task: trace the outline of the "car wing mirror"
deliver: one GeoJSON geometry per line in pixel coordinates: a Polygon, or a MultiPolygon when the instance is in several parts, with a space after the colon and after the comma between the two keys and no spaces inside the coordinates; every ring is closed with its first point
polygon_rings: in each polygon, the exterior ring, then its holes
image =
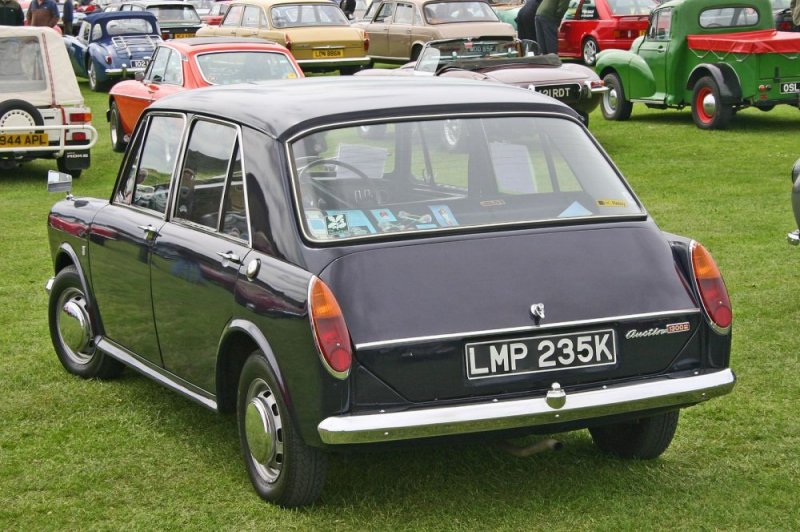
{"type": "Polygon", "coordinates": [[[66,173],[62,173],[51,169],[48,174],[47,188],[48,192],[65,192],[69,195],[71,191],[72,180],[72,176],[66,173]]]}

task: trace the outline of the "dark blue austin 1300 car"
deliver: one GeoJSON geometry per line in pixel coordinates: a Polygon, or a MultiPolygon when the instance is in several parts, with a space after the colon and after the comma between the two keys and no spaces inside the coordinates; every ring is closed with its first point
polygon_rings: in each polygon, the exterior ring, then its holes
{"type": "Polygon", "coordinates": [[[482,433],[497,437],[588,428],[599,449],[624,457],[655,458],[668,448],[676,428],[679,410],[731,391],[735,378],[729,367],[732,313],[725,285],[711,256],[698,242],[661,231],[574,111],[547,97],[509,86],[450,80],[361,78],[304,80],[204,89],[163,99],[146,110],[135,130],[113,191],[107,199],[72,198],[56,203],[48,219],[55,275],[48,283],[50,328],[56,353],[68,372],[87,378],[111,378],[128,366],[215,411],[236,413],[246,469],[259,496],[284,506],[308,505],[321,494],[326,469],[326,451],[377,443],[482,433]],[[453,150],[441,137],[454,120],[466,135],[462,150],[453,150]]]}

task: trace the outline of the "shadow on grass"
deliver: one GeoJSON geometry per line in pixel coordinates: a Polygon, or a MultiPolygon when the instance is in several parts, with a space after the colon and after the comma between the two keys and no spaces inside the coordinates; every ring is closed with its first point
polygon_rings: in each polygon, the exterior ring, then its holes
{"type": "MultiPolygon", "coordinates": [[[[749,108],[740,111],[735,114],[727,129],[714,131],[742,133],[773,132],[778,128],[782,130],[800,132],[800,111],[794,117],[789,114],[783,113],[764,112],[754,108],[749,108]]],[[[688,108],[683,110],[646,110],[635,106],[629,122],[636,124],[647,124],[655,126],[668,125],[672,124],[696,127],[693,121],[691,112],[688,108]]]]}

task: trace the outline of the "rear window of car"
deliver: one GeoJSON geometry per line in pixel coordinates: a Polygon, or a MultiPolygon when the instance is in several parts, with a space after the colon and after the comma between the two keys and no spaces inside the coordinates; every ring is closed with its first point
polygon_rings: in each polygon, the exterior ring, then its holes
{"type": "Polygon", "coordinates": [[[633,15],[648,15],[653,9],[661,4],[661,0],[608,0],[608,4],[609,8],[613,14],[618,16],[633,15]]]}
{"type": "Polygon", "coordinates": [[[738,6],[725,7],[706,9],[700,12],[699,26],[706,29],[720,28],[741,27],[752,26],[758,24],[759,20],[758,11],[752,7],[738,6]]]}
{"type": "Polygon", "coordinates": [[[272,27],[279,28],[310,26],[348,26],[349,22],[338,4],[328,3],[323,4],[289,4],[274,6],[271,10],[272,27]]]}
{"type": "Polygon", "coordinates": [[[106,31],[109,36],[113,36],[137,34],[155,34],[156,32],[150,21],[139,18],[133,18],[129,19],[119,19],[109,21],[106,25],[106,31]]]}
{"type": "Polygon", "coordinates": [[[240,51],[233,51],[229,52],[219,52],[204,54],[197,57],[197,63],[203,77],[209,84],[216,85],[262,81],[276,79],[287,79],[299,77],[297,70],[285,54],[274,52],[240,51]]]}
{"type": "Polygon", "coordinates": [[[598,147],[578,124],[559,118],[526,116],[441,119],[343,127],[316,132],[291,142],[289,149],[293,170],[295,200],[306,237],[319,242],[391,236],[413,233],[432,233],[462,229],[607,219],[643,214],[642,208],[598,147]]]}
{"type": "Polygon", "coordinates": [[[471,2],[459,1],[457,2],[432,2],[425,4],[423,10],[426,21],[430,24],[441,24],[463,22],[496,22],[500,20],[487,2],[471,2]]]}
{"type": "Polygon", "coordinates": [[[3,59],[0,63],[0,93],[25,92],[41,91],[47,89],[47,84],[45,76],[41,49],[38,36],[21,36],[19,37],[0,37],[0,55],[3,59]]]}
{"type": "Polygon", "coordinates": [[[201,24],[199,16],[193,6],[190,5],[185,7],[179,6],[149,7],[148,11],[154,14],[160,23],[176,23],[201,24]]]}

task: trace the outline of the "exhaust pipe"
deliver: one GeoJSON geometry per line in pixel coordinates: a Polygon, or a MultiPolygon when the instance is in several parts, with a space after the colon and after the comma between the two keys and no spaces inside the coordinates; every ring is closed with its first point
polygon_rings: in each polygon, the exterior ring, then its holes
{"type": "Polygon", "coordinates": [[[532,444],[527,446],[519,446],[508,441],[500,442],[496,444],[496,446],[514,456],[524,458],[545,451],[557,451],[563,448],[563,444],[561,441],[550,438],[532,444]]]}

